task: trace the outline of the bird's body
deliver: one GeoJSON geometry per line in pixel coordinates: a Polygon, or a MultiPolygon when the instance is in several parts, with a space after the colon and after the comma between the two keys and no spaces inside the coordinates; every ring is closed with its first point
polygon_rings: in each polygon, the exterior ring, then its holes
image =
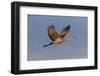
{"type": "Polygon", "coordinates": [[[64,42],[64,38],[59,38],[61,37],[58,38],[54,41],[52,42],[55,44],[59,44],[63,42],[64,42]]]}
{"type": "Polygon", "coordinates": [[[65,37],[67,33],[68,33],[70,29],[70,25],[69,25],[64,28],[63,29],[60,34],[57,33],[55,29],[55,26],[54,25],[50,25],[48,28],[48,34],[49,38],[53,41],[52,42],[46,45],[43,46],[46,47],[53,44],[59,44],[64,42],[65,41],[65,37]]]}

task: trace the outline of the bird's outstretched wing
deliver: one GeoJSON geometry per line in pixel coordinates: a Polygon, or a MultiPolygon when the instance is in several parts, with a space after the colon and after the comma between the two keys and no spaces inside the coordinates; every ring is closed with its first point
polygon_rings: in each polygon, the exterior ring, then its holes
{"type": "Polygon", "coordinates": [[[70,28],[70,25],[69,25],[64,28],[63,29],[60,34],[60,37],[65,37],[65,35],[69,32],[70,28]]]}
{"type": "Polygon", "coordinates": [[[59,37],[58,33],[56,32],[55,27],[54,25],[50,25],[48,28],[48,34],[51,40],[54,41],[59,37]]]}

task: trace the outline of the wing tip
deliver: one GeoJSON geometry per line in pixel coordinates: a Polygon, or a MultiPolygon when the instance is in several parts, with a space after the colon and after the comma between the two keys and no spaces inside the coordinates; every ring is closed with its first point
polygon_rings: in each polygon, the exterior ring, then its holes
{"type": "Polygon", "coordinates": [[[69,25],[67,25],[67,29],[70,29],[71,26],[69,25]]]}
{"type": "Polygon", "coordinates": [[[68,27],[71,27],[71,25],[68,25],[68,27]]]}

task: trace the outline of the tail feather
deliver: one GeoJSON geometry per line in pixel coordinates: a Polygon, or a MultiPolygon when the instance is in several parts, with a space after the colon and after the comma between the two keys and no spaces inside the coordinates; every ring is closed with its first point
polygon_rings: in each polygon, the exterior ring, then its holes
{"type": "Polygon", "coordinates": [[[43,46],[44,47],[46,47],[53,44],[53,42],[50,43],[43,46]]]}

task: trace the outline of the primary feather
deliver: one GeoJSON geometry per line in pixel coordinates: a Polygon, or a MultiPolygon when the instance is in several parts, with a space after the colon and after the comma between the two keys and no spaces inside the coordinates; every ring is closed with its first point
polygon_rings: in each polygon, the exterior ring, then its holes
{"type": "Polygon", "coordinates": [[[52,25],[48,27],[48,34],[51,40],[54,41],[59,37],[59,36],[55,29],[54,25],[52,25]]]}
{"type": "Polygon", "coordinates": [[[70,25],[69,25],[64,28],[63,29],[60,34],[60,37],[65,37],[65,35],[69,32],[70,28],[70,25]]]}

